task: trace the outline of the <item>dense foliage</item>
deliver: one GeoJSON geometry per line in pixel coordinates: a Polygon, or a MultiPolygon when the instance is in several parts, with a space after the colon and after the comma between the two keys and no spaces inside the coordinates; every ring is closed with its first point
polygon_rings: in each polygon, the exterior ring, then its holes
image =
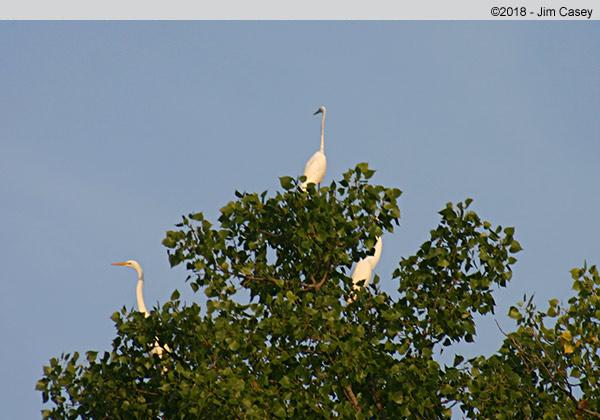
{"type": "MultiPolygon", "coordinates": [[[[367,255],[378,236],[391,233],[399,223],[398,190],[368,183],[374,172],[361,163],[339,181],[303,192],[294,178],[281,177],[282,190],[274,195],[236,192],[236,199],[222,208],[216,229],[201,213],[189,214],[164,240],[172,266],[185,264],[190,273],[187,280],[194,291],[207,295],[206,307],[181,304],[178,291],[148,318],[133,310],[113,314],[117,332],[111,352],[87,352],[83,360],[77,352],[52,359],[37,387],[47,405],[44,416],[55,418],[332,418],[445,418],[455,410],[471,418],[600,418],[599,359],[600,278],[595,267],[572,270],[577,295],[564,306],[553,299],[545,312],[537,310],[531,301],[509,312],[518,324],[495,355],[467,360],[457,354],[452,366],[441,365],[435,357],[443,348],[476,338],[475,315],[494,313],[494,289],[508,285],[519,248],[513,229],[494,226],[469,209],[471,199],[440,210],[441,221],[414,255],[402,258],[383,292],[378,277],[350,303],[346,303],[351,287],[350,272],[353,262],[367,255]],[[160,357],[149,352],[156,339],[170,349],[160,357]]],[[[386,260],[394,257],[389,248],[384,250],[386,260]]]]}

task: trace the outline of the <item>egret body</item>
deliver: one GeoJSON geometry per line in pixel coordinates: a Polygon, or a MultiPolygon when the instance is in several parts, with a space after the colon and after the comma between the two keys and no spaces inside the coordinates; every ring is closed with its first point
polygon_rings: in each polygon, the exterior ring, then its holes
{"type": "MultiPolygon", "coordinates": [[[[353,283],[353,290],[359,290],[362,286],[358,283],[364,280],[363,286],[367,287],[371,279],[373,270],[374,270],[380,259],[382,250],[382,240],[379,236],[375,245],[374,255],[370,255],[358,261],[353,271],[351,276],[353,283]]],[[[354,301],[357,298],[354,296],[348,299],[349,303],[354,301]]]]}

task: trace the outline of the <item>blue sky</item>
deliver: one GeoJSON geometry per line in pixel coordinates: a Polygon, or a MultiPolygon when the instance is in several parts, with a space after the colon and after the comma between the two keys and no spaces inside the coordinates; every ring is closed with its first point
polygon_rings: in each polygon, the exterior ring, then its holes
{"type": "MultiPolygon", "coordinates": [[[[403,189],[401,227],[386,239],[378,271],[385,288],[394,289],[389,277],[400,259],[416,250],[439,220],[437,212],[446,202],[474,198],[473,208],[486,220],[513,227],[523,246],[511,285],[498,293],[497,319],[507,329],[513,328],[505,313],[510,305],[532,292],[540,305],[553,296],[566,300],[570,293],[569,269],[585,262],[598,263],[600,119],[600,25],[593,23],[407,22],[368,23],[362,22],[178,22],[1,22],[0,27],[0,256],[0,329],[1,337],[0,393],[6,418],[37,418],[42,400],[33,387],[48,359],[65,351],[109,348],[114,331],[109,315],[123,306],[135,306],[135,272],[110,266],[110,262],[133,258],[140,261],[146,272],[145,300],[151,305],[167,300],[172,290],[178,288],[187,300],[204,300],[190,292],[182,269],[170,269],[161,240],[182,214],[200,210],[214,220],[219,208],[234,197],[233,190],[262,191],[277,188],[279,175],[299,175],[308,157],[318,148],[320,119],[311,114],[322,103],[329,108],[326,136],[327,182],[362,160],[378,170],[373,181],[403,189]]],[[[489,353],[498,347],[501,337],[491,318],[482,321],[477,343],[461,348],[468,354],[489,353]]]]}

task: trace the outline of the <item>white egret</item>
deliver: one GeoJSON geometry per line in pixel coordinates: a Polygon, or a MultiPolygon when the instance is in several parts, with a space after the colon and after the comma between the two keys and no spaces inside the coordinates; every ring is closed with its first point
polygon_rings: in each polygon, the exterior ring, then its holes
{"type": "MultiPolygon", "coordinates": [[[[358,261],[351,275],[353,283],[353,290],[359,290],[362,286],[358,283],[364,280],[363,286],[366,288],[371,279],[373,270],[374,270],[380,259],[382,250],[382,241],[381,237],[378,237],[375,247],[374,255],[370,255],[358,261]]],[[[356,295],[351,296],[347,302],[350,303],[356,300],[356,295]]]]}
{"type": "MultiPolygon", "coordinates": [[[[133,260],[129,260],[122,262],[116,262],[111,264],[117,266],[121,266],[133,268],[136,271],[138,279],[137,283],[136,292],[137,303],[139,312],[143,313],[146,318],[150,316],[145,304],[143,295],[144,275],[143,270],[141,266],[137,261],[133,260]]],[[[149,352],[152,354],[157,354],[161,358],[164,351],[170,352],[168,345],[165,345],[164,350],[159,344],[157,339],[154,344],[153,349],[149,352]]]]}
{"type": "Polygon", "coordinates": [[[315,152],[307,162],[304,171],[304,175],[306,179],[300,186],[301,190],[306,190],[308,183],[320,184],[324,177],[325,176],[327,163],[324,151],[324,135],[326,112],[325,106],[321,106],[313,115],[322,114],[321,128],[320,149],[315,152]]]}

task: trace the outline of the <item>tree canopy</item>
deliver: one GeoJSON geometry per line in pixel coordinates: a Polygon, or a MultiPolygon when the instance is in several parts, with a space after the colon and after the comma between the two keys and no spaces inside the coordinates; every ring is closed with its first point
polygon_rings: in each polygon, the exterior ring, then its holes
{"type": "MultiPolygon", "coordinates": [[[[378,236],[392,233],[400,222],[399,190],[369,183],[374,171],[362,162],[326,187],[299,189],[302,178],[280,177],[281,189],[273,194],[236,192],[236,199],[221,208],[217,224],[210,223],[201,212],[189,214],[163,240],[172,266],[184,264],[189,273],[187,280],[193,291],[207,295],[206,305],[182,303],[177,291],[160,307],[154,308],[148,316],[124,308],[112,316],[117,331],[110,352],[67,353],[51,360],[37,386],[45,403],[44,418],[299,418],[407,418],[430,419],[451,417],[453,410],[469,418],[523,419],[600,418],[600,277],[595,266],[572,269],[575,295],[564,304],[553,298],[544,310],[538,310],[531,299],[509,310],[516,323],[514,332],[497,331],[505,336],[501,347],[493,356],[468,359],[456,354],[453,365],[439,363],[439,353],[459,342],[472,342],[477,338],[475,316],[495,313],[494,292],[511,281],[512,267],[521,248],[511,227],[494,226],[470,209],[471,200],[447,205],[439,212],[440,221],[414,255],[401,257],[391,279],[375,279],[349,302],[352,286],[350,275],[353,263],[369,254],[378,236]],[[169,349],[160,357],[150,351],[156,341],[169,349]]],[[[384,259],[394,259],[393,251],[386,248],[384,259]]]]}

